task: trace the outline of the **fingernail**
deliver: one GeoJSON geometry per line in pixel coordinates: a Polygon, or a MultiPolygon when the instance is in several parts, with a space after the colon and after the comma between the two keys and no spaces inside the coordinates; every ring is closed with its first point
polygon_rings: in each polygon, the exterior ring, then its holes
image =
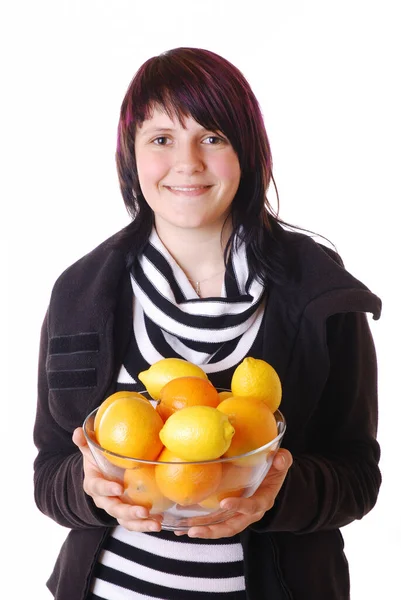
{"type": "Polygon", "coordinates": [[[190,529],[188,532],[188,537],[193,538],[202,538],[203,536],[202,532],[198,532],[197,530],[191,531],[190,529]]]}
{"type": "Polygon", "coordinates": [[[120,486],[113,486],[111,490],[111,492],[112,494],[117,496],[122,494],[122,490],[120,486]]]}
{"type": "Polygon", "coordinates": [[[136,510],[136,517],[139,518],[146,518],[148,517],[148,513],[146,509],[142,508],[140,508],[136,510]]]}

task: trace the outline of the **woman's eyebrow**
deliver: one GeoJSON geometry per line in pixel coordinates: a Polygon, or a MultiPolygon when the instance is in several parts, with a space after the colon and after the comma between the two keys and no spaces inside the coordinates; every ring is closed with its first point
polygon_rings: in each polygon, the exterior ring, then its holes
{"type": "MultiPolygon", "coordinates": [[[[143,128],[138,128],[138,133],[141,134],[146,135],[163,132],[173,132],[180,128],[178,128],[165,126],[159,126],[151,125],[147,127],[145,126],[141,127],[143,128]]],[[[212,129],[208,129],[200,125],[199,126],[198,128],[197,128],[199,132],[208,131],[213,131],[212,129]]]]}
{"type": "Polygon", "coordinates": [[[139,131],[140,133],[147,134],[152,133],[164,131],[162,132],[169,132],[174,131],[174,128],[159,126],[151,126],[153,127],[148,127],[140,128],[139,131]]]}

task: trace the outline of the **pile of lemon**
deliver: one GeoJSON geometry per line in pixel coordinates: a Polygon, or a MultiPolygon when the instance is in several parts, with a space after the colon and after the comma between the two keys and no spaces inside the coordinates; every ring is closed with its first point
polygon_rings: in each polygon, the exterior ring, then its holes
{"type": "Polygon", "coordinates": [[[264,446],[277,436],[277,426],[274,414],[281,402],[282,392],[280,379],[274,368],[264,360],[247,357],[236,368],[232,377],[230,390],[218,391],[201,367],[182,359],[168,358],[160,360],[138,376],[154,403],[138,392],[120,391],[108,397],[100,406],[95,416],[94,431],[97,442],[106,450],[121,456],[109,456],[109,460],[118,466],[126,469],[124,481],[132,501],[150,507],[156,505],[166,508],[165,500],[186,505],[202,501],[217,489],[222,477],[221,463],[197,465],[193,463],[238,456],[264,446]],[[150,461],[160,461],[159,465],[146,465],[138,463],[133,469],[131,459],[140,459],[150,461]],[[151,488],[150,502],[144,502],[143,492],[151,488]],[[159,501],[155,503],[155,490],[161,491],[159,501]]]}

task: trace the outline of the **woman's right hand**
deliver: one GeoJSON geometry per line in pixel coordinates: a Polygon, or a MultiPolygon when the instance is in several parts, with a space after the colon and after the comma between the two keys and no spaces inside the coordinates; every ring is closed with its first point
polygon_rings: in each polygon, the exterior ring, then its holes
{"type": "Polygon", "coordinates": [[[97,465],[93,457],[89,448],[82,428],[78,427],[73,433],[72,441],[77,445],[83,456],[83,463],[84,475],[83,488],[86,494],[92,497],[95,504],[98,508],[102,509],[117,520],[120,525],[131,531],[145,532],[154,531],[160,531],[161,527],[160,522],[163,516],[159,515],[149,515],[149,511],[145,508],[140,506],[135,506],[122,502],[118,496],[122,495],[124,491],[121,484],[107,480],[102,474],[97,465]]]}

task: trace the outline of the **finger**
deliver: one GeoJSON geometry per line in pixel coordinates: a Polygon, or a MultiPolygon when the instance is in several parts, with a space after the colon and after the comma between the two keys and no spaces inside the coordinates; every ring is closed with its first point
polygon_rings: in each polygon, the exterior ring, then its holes
{"type": "Polygon", "coordinates": [[[223,501],[220,505],[223,510],[227,510],[231,512],[239,513],[244,515],[253,516],[255,520],[259,520],[267,510],[271,507],[273,503],[270,499],[269,495],[265,494],[262,496],[255,495],[248,498],[242,498],[228,499],[227,501],[223,501]]]}
{"type": "Polygon", "coordinates": [[[142,521],[138,520],[131,520],[125,521],[127,520],[118,519],[118,522],[121,526],[130,531],[145,532],[156,532],[161,530],[161,523],[153,519],[143,520],[142,521]]]}
{"type": "Polygon", "coordinates": [[[94,460],[93,456],[87,443],[85,436],[81,427],[75,429],[73,433],[72,440],[77,446],[83,455],[85,457],[89,459],[92,464],[96,464],[94,460]]]}
{"type": "Polygon", "coordinates": [[[100,473],[97,468],[92,465],[86,465],[86,476],[84,482],[84,488],[85,492],[94,498],[97,496],[111,497],[116,496],[121,496],[124,492],[123,486],[117,482],[106,480],[100,473]]]}
{"type": "Polygon", "coordinates": [[[293,463],[293,459],[291,454],[287,449],[281,448],[283,449],[279,449],[275,457],[274,458],[272,466],[276,469],[280,471],[285,471],[289,469],[293,463]]]}
{"type": "MultiPolygon", "coordinates": [[[[277,494],[276,489],[272,490],[268,478],[265,479],[251,497],[231,497],[223,499],[220,504],[220,508],[223,510],[248,515],[254,515],[256,520],[260,519],[263,514],[273,506],[275,495],[277,494]]],[[[280,486],[275,483],[274,487],[278,489],[280,486]]]]}
{"type": "Polygon", "coordinates": [[[84,476],[83,486],[85,492],[93,497],[98,496],[121,496],[124,492],[124,487],[120,482],[108,479],[105,478],[89,450],[89,454],[87,456],[85,449],[81,451],[84,456],[83,460],[84,476]]]}
{"type": "MultiPolygon", "coordinates": [[[[126,528],[130,530],[140,531],[148,529],[150,523],[156,522],[160,525],[164,516],[158,513],[150,514],[148,509],[144,507],[128,504],[124,502],[118,497],[98,496],[94,496],[94,501],[97,506],[104,510],[126,528]]],[[[160,530],[159,525],[156,530],[160,530]]]]}
{"type": "Polygon", "coordinates": [[[77,446],[81,452],[84,457],[89,461],[89,463],[96,467],[97,467],[96,462],[88,445],[85,436],[81,427],[75,429],[73,433],[72,440],[77,446]]]}
{"type": "Polygon", "coordinates": [[[253,522],[247,515],[236,514],[225,522],[214,525],[190,528],[187,533],[189,537],[194,538],[213,539],[217,539],[225,537],[231,537],[243,531],[247,526],[253,522]]]}
{"type": "Polygon", "coordinates": [[[161,514],[154,514],[150,515],[148,510],[145,507],[129,505],[122,502],[117,499],[107,499],[103,502],[107,512],[116,518],[119,524],[131,531],[160,531],[163,517],[161,514]]]}
{"type": "Polygon", "coordinates": [[[87,446],[87,442],[82,427],[79,427],[74,430],[72,438],[73,442],[81,449],[87,446]]]}
{"type": "MultiPolygon", "coordinates": [[[[139,521],[144,522],[145,520],[150,518],[149,512],[146,508],[132,505],[121,501],[119,497],[99,496],[101,495],[93,497],[96,505],[104,510],[115,519],[127,522],[132,521],[139,521]]],[[[157,518],[161,515],[153,515],[157,518]]]]}

